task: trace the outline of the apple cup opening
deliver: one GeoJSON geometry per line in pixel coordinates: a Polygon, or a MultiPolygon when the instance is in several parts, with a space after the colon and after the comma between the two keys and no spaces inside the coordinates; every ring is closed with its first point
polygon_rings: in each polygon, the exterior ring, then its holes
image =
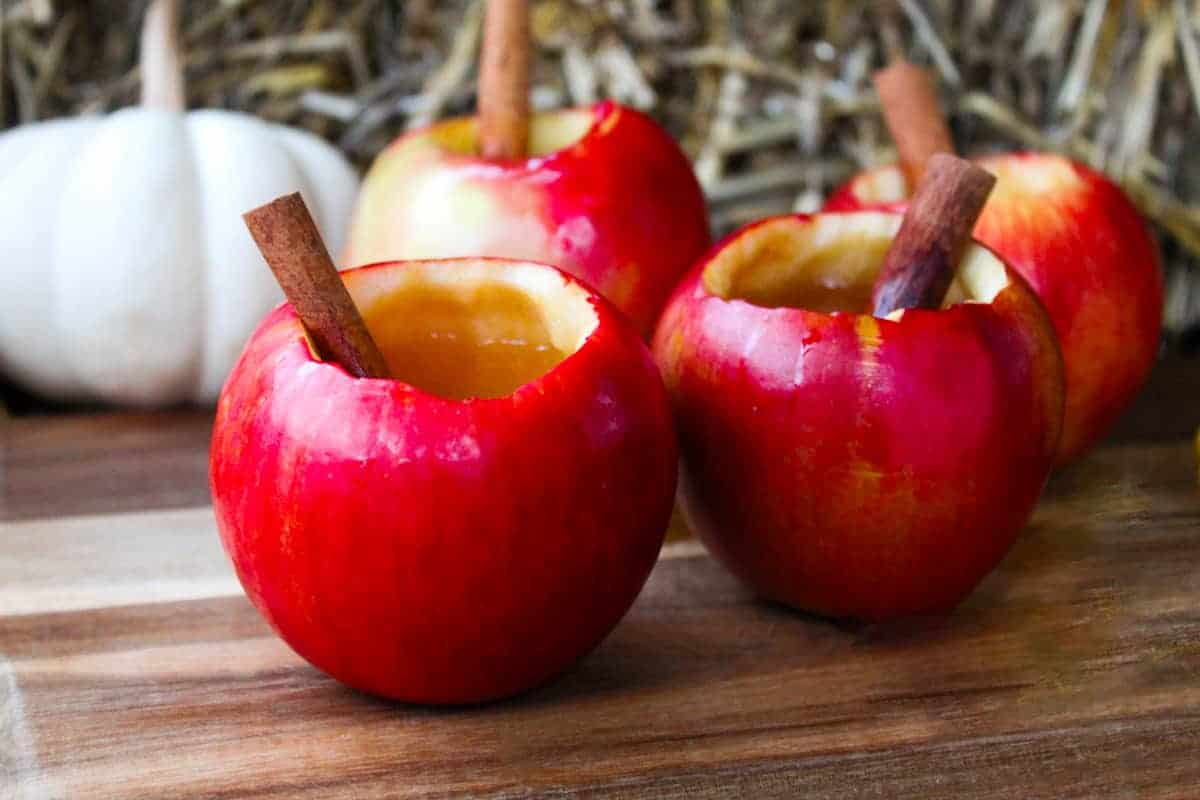
{"type": "MultiPolygon", "coordinates": [[[[765,308],[790,308],[825,314],[836,313],[870,314],[872,288],[886,253],[902,222],[900,215],[881,212],[858,212],[800,216],[786,216],[767,220],[742,232],[722,247],[705,268],[701,278],[707,292],[726,301],[740,300],[765,308]]],[[[1004,263],[988,249],[972,243],[961,260],[941,308],[965,302],[990,303],[1010,282],[1004,263]]],[[[901,309],[888,317],[896,320],[904,314],[901,309]]]]}
{"type": "Polygon", "coordinates": [[[348,289],[387,362],[392,379],[447,400],[490,399],[505,397],[538,380],[578,350],[600,324],[588,290],[550,266],[529,262],[466,258],[435,261],[386,262],[343,273],[348,289]]]}
{"type": "Polygon", "coordinates": [[[886,205],[906,202],[911,192],[906,177],[898,165],[889,165],[863,172],[855,177],[851,185],[851,190],[856,200],[865,205],[886,205]]]}
{"type": "MultiPolygon", "coordinates": [[[[1017,152],[999,156],[984,156],[972,160],[996,176],[997,182],[989,198],[989,204],[1004,207],[1023,203],[1025,197],[1049,195],[1080,187],[1082,181],[1070,160],[1056,154],[1031,152],[1017,152]]],[[[857,203],[864,206],[889,206],[907,202],[911,192],[903,172],[897,165],[888,165],[857,174],[849,184],[850,191],[857,203]]]]}
{"type": "MultiPolygon", "coordinates": [[[[607,103],[596,107],[538,112],[530,115],[527,154],[525,160],[542,159],[571,148],[587,137],[612,112],[607,103]]],[[[428,130],[432,141],[449,152],[459,156],[476,157],[478,153],[478,118],[473,116],[454,119],[433,126],[428,130]]]]}

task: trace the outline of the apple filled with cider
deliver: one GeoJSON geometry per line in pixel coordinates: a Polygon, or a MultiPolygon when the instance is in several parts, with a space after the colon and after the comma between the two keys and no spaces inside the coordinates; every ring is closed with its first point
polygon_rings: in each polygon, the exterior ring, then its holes
{"type": "Polygon", "coordinates": [[[900,216],[877,212],[781,216],[755,223],[731,235],[694,269],[672,296],[652,344],[673,401],[683,457],[681,496],[687,520],[715,555],[748,584],[770,598],[817,614],[873,620],[953,608],[1000,561],[1028,519],[1054,461],[1063,411],[1062,365],[1050,321],[1031,289],[994,252],[970,243],[953,266],[945,298],[937,308],[905,308],[880,317],[872,314],[872,294],[880,268],[901,224],[900,216]]]}
{"type": "Polygon", "coordinates": [[[342,279],[385,363],[389,377],[357,377],[318,356],[292,304],[280,305],[255,331],[219,398],[211,457],[211,481],[220,536],[251,601],[294,650],[320,669],[350,686],[387,697],[423,703],[473,703],[511,695],[550,679],[595,647],[630,607],[655,562],[672,508],[678,458],[666,394],[650,354],[632,325],[599,295],[556,268],[495,258],[383,263],[342,273],[342,279]]]}

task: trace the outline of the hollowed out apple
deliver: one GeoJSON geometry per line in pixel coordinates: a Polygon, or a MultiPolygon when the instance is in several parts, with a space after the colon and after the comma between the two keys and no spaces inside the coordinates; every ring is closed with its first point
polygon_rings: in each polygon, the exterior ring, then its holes
{"type": "Polygon", "coordinates": [[[396,379],[359,379],[313,355],[294,311],[285,303],[269,315],[251,338],[219,399],[211,456],[211,479],[220,534],[249,598],[284,639],[313,665],[351,686],[392,698],[428,703],[467,703],[502,697],[531,687],[558,673],[593,648],[625,614],[653,566],[671,513],[677,454],[665,391],[647,348],[627,320],[600,297],[553,267],[494,259],[383,263],[342,274],[396,379]]]}
{"type": "Polygon", "coordinates": [[[559,266],[597,289],[633,320],[640,332],[648,334],[674,284],[711,243],[703,197],[687,159],[670,137],[645,115],[608,101],[591,108],[540,113],[531,117],[529,158],[513,161],[486,160],[476,155],[476,117],[451,119],[401,137],[375,161],[365,180],[351,227],[345,261],[351,265],[389,259],[488,255],[535,260],[559,266]]]}
{"type": "MultiPolygon", "coordinates": [[[[1053,154],[1019,153],[977,159],[977,163],[997,175],[997,185],[975,228],[974,236],[1003,257],[1035,290],[1048,311],[1060,341],[1066,372],[1066,409],[1059,464],[1073,460],[1103,435],[1136,394],[1151,369],[1158,346],[1162,313],[1162,281],[1156,248],[1139,214],[1114,183],[1084,166],[1053,154]]],[[[909,191],[899,168],[887,167],[858,175],[828,199],[827,211],[885,207],[900,210],[909,191]]]]}
{"type": "Polygon", "coordinates": [[[876,272],[901,220],[896,214],[865,213],[780,216],[749,226],[729,237],[685,279],[668,304],[654,337],[654,351],[673,400],[683,456],[681,495],[687,520],[717,557],[746,582],[770,598],[824,615],[875,619],[951,609],[1000,561],[1025,523],[1050,470],[1062,423],[1062,366],[1049,321],[1033,294],[994,254],[976,245],[967,249],[942,310],[902,310],[883,320],[869,315],[869,299],[876,272]]]}

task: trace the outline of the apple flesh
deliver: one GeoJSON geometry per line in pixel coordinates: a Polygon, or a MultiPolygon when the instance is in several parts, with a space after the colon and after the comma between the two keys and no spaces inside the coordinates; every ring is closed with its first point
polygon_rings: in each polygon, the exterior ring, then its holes
{"type": "Polygon", "coordinates": [[[1061,362],[1049,321],[1031,290],[985,247],[969,246],[942,309],[897,311],[883,319],[869,315],[871,285],[901,221],[898,215],[862,212],[769,218],[731,235],[691,272],[669,301],[653,340],[653,349],[672,397],[683,456],[680,500],[689,523],[713,553],[744,581],[769,598],[822,615],[873,620],[952,609],[1001,560],[1028,519],[1051,467],[1060,431],[1063,402],[1061,362]]]}
{"type": "MultiPolygon", "coordinates": [[[[1059,465],[1079,457],[1107,431],[1147,378],[1158,348],[1163,304],[1163,288],[1156,247],[1142,219],[1117,186],[1102,175],[1066,158],[1050,154],[1020,153],[979,158],[976,162],[997,176],[997,185],[975,228],[974,236],[1003,257],[1036,291],[1052,320],[1061,345],[1066,371],[1066,409],[1059,465]]],[[[858,175],[828,199],[826,210],[877,208],[901,209],[909,191],[899,168],[889,167],[858,175]]]]}
{"type": "Polygon", "coordinates": [[[343,273],[346,284],[389,363],[394,380],[355,379],[338,365],[315,358],[292,307],[274,309],[253,334],[219,397],[209,472],[220,536],[249,598],[286,643],[313,665],[350,686],[389,698],[435,704],[473,703],[511,695],[550,679],[595,647],[629,608],[656,560],[670,516],[676,480],[677,453],[667,396],[646,345],[621,313],[582,284],[553,267],[491,258],[380,264],[343,273]]]}
{"type": "Polygon", "coordinates": [[[684,272],[711,244],[704,198],[688,161],[671,138],[645,115],[610,101],[589,108],[539,113],[530,118],[530,157],[511,161],[486,160],[477,155],[477,120],[473,117],[453,119],[402,136],[376,160],[365,179],[351,225],[345,261],[351,265],[383,260],[489,255],[539,261],[559,266],[598,290],[632,319],[640,332],[648,335],[669,293],[684,272]]]}

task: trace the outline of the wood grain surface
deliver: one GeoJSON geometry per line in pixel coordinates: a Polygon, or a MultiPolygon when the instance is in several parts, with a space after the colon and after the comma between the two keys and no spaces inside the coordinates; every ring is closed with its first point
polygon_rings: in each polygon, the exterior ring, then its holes
{"type": "Polygon", "coordinates": [[[209,503],[207,479],[208,449],[212,425],[211,410],[165,412],[76,414],[16,417],[0,424],[0,521],[106,512],[191,507],[209,503]]]}
{"type": "Polygon", "coordinates": [[[596,652],[549,686],[504,703],[451,711],[393,705],[347,690],[310,668],[275,638],[242,596],[218,546],[209,508],[128,512],[127,508],[170,508],[203,498],[204,415],[18,420],[8,450],[5,519],[0,537],[0,798],[320,797],[338,798],[559,795],[642,797],[1197,797],[1200,793],[1200,497],[1190,442],[1109,445],[1054,479],[1029,529],[999,570],[953,615],[884,626],[839,625],[758,602],[691,541],[671,544],[630,614],[596,652]]]}

